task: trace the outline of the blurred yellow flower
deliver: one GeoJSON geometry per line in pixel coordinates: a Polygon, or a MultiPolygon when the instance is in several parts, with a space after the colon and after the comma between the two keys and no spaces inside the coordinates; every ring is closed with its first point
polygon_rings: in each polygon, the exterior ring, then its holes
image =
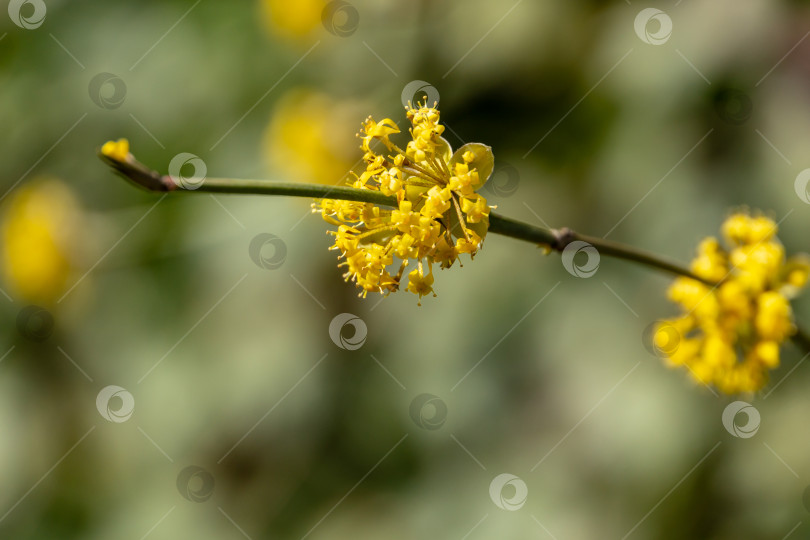
{"type": "Polygon", "coordinates": [[[334,185],[342,182],[356,162],[356,139],[353,134],[357,107],[356,103],[336,100],[320,93],[305,89],[297,89],[287,93],[278,102],[264,137],[264,147],[269,166],[282,175],[284,180],[311,182],[334,185]]]}
{"type": "Polygon", "coordinates": [[[0,232],[2,239],[0,250],[3,278],[11,293],[29,302],[47,306],[52,304],[64,293],[75,262],[75,240],[79,232],[80,209],[74,195],[63,182],[51,178],[39,178],[14,191],[0,212],[0,232]]]}
{"type": "Polygon", "coordinates": [[[326,0],[260,0],[259,5],[262,20],[268,31],[272,34],[286,38],[299,39],[305,37],[321,24],[321,15],[326,4],[326,0]]]}
{"type": "Polygon", "coordinates": [[[725,393],[754,392],[762,388],[768,379],[768,371],[779,366],[779,345],[796,333],[789,301],[806,283],[810,274],[810,263],[805,255],[800,255],[786,260],[783,247],[776,237],[777,225],[769,218],[736,212],[723,223],[722,231],[729,249],[725,249],[715,238],[707,238],[700,243],[697,256],[692,262],[691,269],[696,276],[719,284],[710,286],[690,278],[680,277],[669,288],[669,298],[681,306],[684,312],[680,318],[660,322],[653,337],[655,347],[664,353],[672,367],[685,366],[697,381],[713,385],[725,393]]]}
{"type": "Polygon", "coordinates": [[[369,203],[324,199],[313,205],[314,211],[320,212],[326,221],[337,226],[333,248],[341,251],[347,271],[344,277],[355,282],[364,296],[369,292],[389,293],[397,290],[410,260],[416,260],[417,268],[409,272],[407,290],[421,297],[433,292],[433,262],[448,269],[463,252],[474,256],[481,246],[488,229],[490,208],[478,192],[492,173],[494,160],[490,147],[478,143],[469,143],[454,152],[442,135],[445,127],[439,123],[439,111],[434,107],[408,108],[407,116],[412,125],[411,138],[404,151],[389,139],[400,131],[395,122],[387,118],[378,123],[370,117],[364,121],[361,139],[366,169],[351,185],[356,188],[377,191],[396,198],[398,205],[396,209],[388,209],[369,203]],[[395,257],[402,260],[396,269],[395,257]],[[379,153],[371,145],[381,147],[379,153]]]}

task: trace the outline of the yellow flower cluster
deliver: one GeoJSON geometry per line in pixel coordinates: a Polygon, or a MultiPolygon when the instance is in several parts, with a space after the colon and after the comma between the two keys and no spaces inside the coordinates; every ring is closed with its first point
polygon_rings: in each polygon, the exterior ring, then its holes
{"type": "Polygon", "coordinates": [[[480,143],[468,143],[453,153],[450,145],[442,136],[445,127],[439,123],[439,113],[436,107],[407,108],[407,116],[413,126],[410,131],[412,138],[403,151],[389,137],[400,132],[395,122],[387,118],[377,123],[370,117],[364,121],[361,136],[366,168],[351,184],[355,188],[377,191],[396,197],[397,207],[389,210],[370,203],[325,199],[313,204],[314,211],[320,212],[326,221],[338,226],[332,248],[340,250],[346,280],[354,281],[364,296],[369,292],[389,293],[397,290],[410,260],[416,260],[417,266],[408,275],[407,290],[421,297],[433,292],[433,262],[449,269],[463,252],[473,256],[480,248],[488,228],[490,207],[484,197],[477,193],[492,173],[494,159],[490,148],[480,143]],[[398,269],[394,259],[400,260],[398,269]]]}
{"type": "Polygon", "coordinates": [[[52,306],[65,291],[72,272],[75,268],[78,248],[77,241],[82,233],[81,211],[77,200],[67,186],[59,180],[48,178],[39,178],[16,190],[3,206],[0,218],[0,263],[4,283],[8,285],[10,292],[26,301],[46,306],[52,306]]]}
{"type": "Polygon", "coordinates": [[[779,366],[780,344],[796,332],[789,300],[807,283],[810,265],[805,255],[786,259],[783,247],[776,237],[777,225],[769,218],[736,212],[723,223],[722,232],[729,249],[724,249],[714,237],[705,238],[699,245],[697,257],[692,261],[691,270],[697,277],[716,284],[712,286],[690,278],[678,277],[668,291],[669,299],[680,305],[685,313],[678,318],[660,322],[653,336],[654,347],[665,354],[672,367],[685,366],[697,381],[713,385],[725,393],[753,392],[761,389],[768,379],[768,371],[779,366]]]}

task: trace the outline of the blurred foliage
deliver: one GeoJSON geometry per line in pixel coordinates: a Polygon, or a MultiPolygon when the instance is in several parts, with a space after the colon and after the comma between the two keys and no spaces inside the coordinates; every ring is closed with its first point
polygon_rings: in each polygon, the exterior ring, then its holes
{"type": "MultiPolygon", "coordinates": [[[[789,348],[770,388],[750,400],[762,415],[760,430],[750,439],[732,437],[720,421],[728,401],[692,384],[648,353],[641,338],[653,320],[674,314],[664,299],[669,277],[605,257],[593,279],[578,279],[528,244],[491,236],[475,261],[435,276],[440,296],[418,306],[410,294],[362,300],[342,281],[322,221],[310,214],[309,201],[203,195],[166,196],[141,192],[109,173],[93,154],[104,141],[126,136],[140,160],[164,171],[180,151],[200,155],[212,176],[288,178],[320,175],[362,156],[344,154],[365,115],[403,119],[403,91],[411,81],[426,81],[437,92],[451,145],[473,140],[493,145],[497,168],[512,182],[489,197],[503,214],[627,242],[684,261],[691,258],[698,239],[717,229],[732,207],[757,207],[778,221],[787,252],[806,250],[810,213],[794,189],[795,176],[806,167],[810,131],[808,9],[805,2],[706,0],[667,6],[674,30],[662,45],[645,44],[633,27],[646,2],[370,2],[243,2],[48,0],[42,25],[27,30],[0,13],[2,212],[5,232],[14,220],[16,204],[45,177],[60,179],[57,205],[74,205],[82,230],[76,238],[55,210],[42,218],[54,232],[76,239],[58,259],[71,259],[69,276],[48,294],[55,302],[24,292],[7,271],[0,286],[0,428],[0,536],[7,538],[236,538],[242,533],[252,538],[453,538],[595,537],[759,539],[809,535],[803,493],[809,482],[806,385],[810,376],[799,352],[789,348]],[[351,312],[367,323],[368,336],[361,349],[343,351],[328,337],[330,320],[351,312]],[[524,507],[502,511],[489,496],[490,482],[503,472],[517,475],[529,488],[524,507]],[[107,421],[95,399],[109,385],[118,385],[134,396],[134,414],[124,422],[107,421]],[[287,247],[283,265],[271,270],[256,263],[250,241],[263,232],[277,235],[287,247]],[[425,393],[437,396],[449,411],[438,429],[422,428],[409,412],[413,399],[425,393]],[[308,158],[306,148],[285,148],[286,129],[301,130],[318,160],[334,150],[326,166],[308,158]],[[290,126],[290,107],[303,92],[314,100],[290,126]]],[[[4,269],[22,232],[3,237],[4,269]]],[[[62,262],[21,275],[62,274],[62,262]]],[[[36,233],[24,245],[52,245],[49,234],[36,233]]],[[[795,304],[799,321],[810,322],[807,299],[795,304]]],[[[36,12],[33,0],[21,12],[29,20],[36,12]]]]}

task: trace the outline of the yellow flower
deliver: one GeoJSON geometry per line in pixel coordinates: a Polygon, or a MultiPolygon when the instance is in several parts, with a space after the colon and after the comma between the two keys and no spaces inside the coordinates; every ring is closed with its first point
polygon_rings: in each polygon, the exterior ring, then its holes
{"type": "Polygon", "coordinates": [[[327,3],[327,0],[260,0],[259,6],[262,19],[267,29],[273,34],[287,38],[298,39],[306,37],[317,27],[321,24],[321,15],[327,3]]]}
{"type": "Polygon", "coordinates": [[[109,141],[104,144],[101,149],[101,153],[108,158],[121,162],[125,162],[130,154],[129,140],[123,138],[116,141],[109,141]]]}
{"type": "Polygon", "coordinates": [[[433,292],[433,262],[449,269],[463,252],[474,256],[480,248],[488,230],[490,207],[484,198],[475,191],[481,188],[492,173],[494,159],[490,148],[480,143],[468,143],[454,153],[449,144],[441,135],[445,129],[439,122],[439,110],[424,105],[416,108],[407,107],[407,116],[411,123],[411,139],[403,150],[389,139],[400,131],[393,119],[376,122],[370,117],[363,122],[361,136],[366,168],[351,184],[355,188],[377,191],[396,198],[397,208],[387,209],[369,203],[324,199],[312,205],[315,212],[320,212],[326,221],[338,226],[332,248],[340,250],[346,280],[354,281],[364,297],[368,292],[390,293],[397,290],[411,259],[416,261],[417,268],[408,274],[407,290],[421,297],[433,292]]]}
{"type": "Polygon", "coordinates": [[[673,367],[685,366],[697,381],[713,385],[726,393],[755,392],[767,383],[769,370],[779,366],[779,345],[796,333],[789,301],[806,283],[810,268],[807,256],[801,255],[785,260],[784,249],[776,237],[777,225],[766,217],[737,213],[727,218],[721,229],[730,249],[724,249],[715,238],[706,238],[700,243],[697,256],[690,267],[696,276],[717,284],[712,286],[690,278],[678,277],[669,289],[669,298],[681,306],[684,312],[681,317],[659,323],[652,342],[673,367]]]}
{"type": "Polygon", "coordinates": [[[46,306],[52,305],[65,291],[73,268],[76,249],[75,241],[80,231],[80,210],[72,193],[62,182],[54,179],[36,179],[15,191],[4,206],[0,220],[2,271],[4,281],[8,286],[12,295],[20,297],[26,301],[46,306]]]}
{"type": "Polygon", "coordinates": [[[409,274],[409,279],[408,290],[414,294],[418,294],[420,299],[424,296],[433,292],[432,286],[434,281],[432,270],[428,274],[427,276],[423,275],[423,270],[421,268],[413,270],[409,274]]]}
{"type": "Polygon", "coordinates": [[[337,100],[323,94],[306,89],[296,89],[287,93],[278,101],[265,134],[263,144],[268,165],[286,179],[334,185],[341,181],[350,171],[356,160],[356,138],[348,131],[354,127],[355,111],[357,107],[355,103],[337,100]]]}

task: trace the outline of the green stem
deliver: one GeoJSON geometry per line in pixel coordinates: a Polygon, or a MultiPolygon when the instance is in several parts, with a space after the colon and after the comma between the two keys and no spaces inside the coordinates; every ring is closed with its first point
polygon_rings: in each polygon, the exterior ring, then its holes
{"type": "MultiPolygon", "coordinates": [[[[674,262],[648,252],[625,245],[577,233],[569,229],[550,230],[538,227],[500,215],[491,213],[488,232],[545,245],[556,251],[562,252],[572,241],[583,241],[589,243],[601,254],[635,262],[674,274],[681,275],[712,285],[714,284],[695,275],[687,269],[674,262]]],[[[206,178],[203,184],[194,191],[220,193],[279,195],[314,198],[328,198],[370,203],[384,206],[397,207],[396,198],[374,191],[342,186],[328,186],[315,184],[280,182],[264,180],[242,180],[215,178],[206,178]]]]}
{"type": "MultiPolygon", "coordinates": [[[[265,180],[206,178],[202,184],[191,189],[177,183],[169,175],[162,175],[149,169],[131,157],[124,163],[100,154],[102,159],[124,177],[141,187],[153,191],[173,191],[294,196],[319,199],[328,198],[368,203],[396,208],[398,203],[395,197],[385,195],[380,192],[344,186],[332,186],[294,182],[280,182],[265,180]]],[[[620,243],[577,233],[567,228],[557,229],[545,229],[503,216],[491,212],[489,219],[489,232],[545,246],[560,253],[574,241],[583,241],[593,246],[600,254],[630,261],[673,274],[688,277],[714,287],[717,283],[698,277],[685,267],[664,257],[620,243]]],[[[800,327],[792,340],[803,349],[810,351],[810,337],[800,327]]]]}
{"type": "MultiPolygon", "coordinates": [[[[267,180],[212,178],[207,178],[200,184],[191,184],[187,187],[167,175],[161,175],[138,162],[130,155],[127,161],[122,162],[100,154],[102,159],[124,177],[141,187],[153,191],[177,191],[240,194],[276,195],[314,198],[327,198],[369,203],[397,208],[397,201],[395,197],[385,195],[380,192],[344,186],[332,186],[294,182],[279,182],[267,180]]],[[[601,254],[635,262],[673,274],[685,276],[712,285],[714,284],[699,277],[673,261],[629,246],[577,233],[567,228],[548,230],[493,213],[490,216],[489,232],[543,245],[561,253],[573,241],[583,241],[592,245],[601,254]]]]}
{"type": "Polygon", "coordinates": [[[697,276],[687,269],[675,262],[654,254],[626,245],[578,233],[566,228],[548,230],[492,213],[490,217],[490,223],[489,232],[546,245],[553,250],[561,252],[570,244],[575,241],[581,241],[586,242],[596,248],[600,255],[606,255],[621,259],[632,261],[670,273],[685,276],[710,285],[716,284],[697,276]]]}
{"type": "Polygon", "coordinates": [[[216,178],[206,178],[203,184],[195,191],[215,193],[277,195],[312,198],[326,198],[368,203],[384,206],[397,207],[396,197],[385,195],[378,191],[359,189],[346,186],[331,186],[293,182],[279,182],[263,180],[239,180],[216,178]]]}

